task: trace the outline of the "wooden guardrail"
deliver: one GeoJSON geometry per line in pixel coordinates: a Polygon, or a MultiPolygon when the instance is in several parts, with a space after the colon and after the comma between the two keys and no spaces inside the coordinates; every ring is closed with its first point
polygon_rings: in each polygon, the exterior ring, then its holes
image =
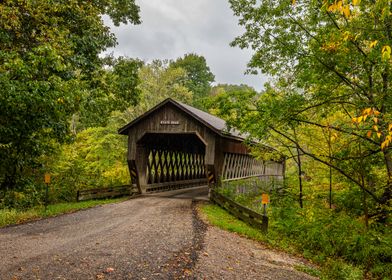
{"type": "Polygon", "coordinates": [[[178,189],[187,188],[195,186],[207,185],[208,183],[207,178],[203,178],[201,179],[186,180],[180,181],[175,181],[162,183],[158,183],[147,185],[147,189],[146,190],[148,193],[153,192],[157,192],[173,190],[178,189]]]}
{"type": "Polygon", "coordinates": [[[134,195],[139,193],[137,189],[137,188],[134,187],[130,185],[123,185],[121,186],[109,187],[105,188],[101,188],[82,190],[78,190],[77,193],[77,201],[81,201],[93,199],[97,199],[110,198],[125,196],[130,195],[128,196],[134,195]]]}
{"type": "Polygon", "coordinates": [[[215,203],[229,212],[241,220],[258,229],[260,229],[264,232],[267,232],[268,226],[268,217],[264,215],[258,213],[248,208],[243,206],[221,194],[212,189],[211,190],[210,195],[210,199],[215,203]]]}

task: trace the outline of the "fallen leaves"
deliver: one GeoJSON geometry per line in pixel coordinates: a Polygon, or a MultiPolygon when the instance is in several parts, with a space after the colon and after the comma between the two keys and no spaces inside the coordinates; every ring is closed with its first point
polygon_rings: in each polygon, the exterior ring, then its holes
{"type": "Polygon", "coordinates": [[[109,273],[114,272],[114,268],[110,267],[109,267],[104,271],[107,273],[109,273]]]}

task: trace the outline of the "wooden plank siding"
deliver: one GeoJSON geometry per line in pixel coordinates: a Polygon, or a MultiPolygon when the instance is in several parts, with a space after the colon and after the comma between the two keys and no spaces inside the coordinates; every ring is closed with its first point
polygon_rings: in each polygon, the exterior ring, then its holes
{"type": "MultiPolygon", "coordinates": [[[[240,132],[234,129],[227,131],[225,121],[200,110],[171,99],[167,99],[152,109],[120,129],[119,133],[128,136],[128,162],[132,183],[137,185],[140,193],[153,189],[150,185],[155,185],[159,189],[165,188],[165,186],[184,185],[184,181],[200,180],[207,179],[209,185],[219,184],[220,180],[239,178],[264,174],[265,166],[251,157],[249,149],[243,142],[245,138],[240,132]]],[[[273,172],[278,169],[272,166],[268,170],[273,172]]]]}
{"type": "MultiPolygon", "coordinates": [[[[142,145],[139,141],[146,133],[164,133],[171,134],[193,133],[200,137],[200,141],[207,144],[206,147],[205,164],[214,164],[215,141],[216,135],[210,129],[203,125],[192,117],[177,108],[168,102],[167,106],[162,107],[146,117],[143,121],[138,123],[128,131],[128,160],[136,159],[137,144],[142,145]],[[161,121],[174,121],[179,123],[177,124],[161,124],[161,121]]],[[[177,141],[181,141],[180,137],[177,141]]]]}

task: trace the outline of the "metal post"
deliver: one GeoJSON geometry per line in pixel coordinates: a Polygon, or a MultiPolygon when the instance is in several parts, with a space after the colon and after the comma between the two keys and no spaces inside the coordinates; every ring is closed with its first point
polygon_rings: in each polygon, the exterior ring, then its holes
{"type": "Polygon", "coordinates": [[[50,184],[46,183],[45,199],[45,213],[47,211],[48,201],[48,190],[49,186],[48,185],[50,184]]]}
{"type": "Polygon", "coordinates": [[[262,231],[265,233],[267,233],[268,229],[268,217],[267,215],[263,215],[262,220],[262,231]]]}
{"type": "Polygon", "coordinates": [[[268,229],[268,218],[266,210],[267,203],[269,203],[269,198],[268,194],[262,194],[263,213],[262,220],[262,231],[265,233],[267,233],[268,229]]]}

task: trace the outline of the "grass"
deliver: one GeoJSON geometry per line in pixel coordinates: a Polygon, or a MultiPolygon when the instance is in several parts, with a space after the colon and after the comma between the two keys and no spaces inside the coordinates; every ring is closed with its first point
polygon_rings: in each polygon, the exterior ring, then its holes
{"type": "Polygon", "coordinates": [[[294,265],[294,268],[298,271],[300,271],[315,277],[319,277],[321,276],[321,272],[318,270],[317,269],[302,265],[294,265]]]}
{"type": "Polygon", "coordinates": [[[274,231],[269,230],[268,234],[264,234],[259,230],[254,228],[242,221],[233,216],[225,210],[214,204],[205,204],[201,206],[201,211],[210,223],[222,229],[234,232],[248,238],[258,241],[262,242],[266,245],[272,247],[281,249],[289,253],[294,254],[298,254],[298,252],[294,246],[288,240],[283,238],[278,234],[274,231]]]}
{"type": "Polygon", "coordinates": [[[46,212],[44,206],[40,206],[25,210],[9,209],[0,209],[0,227],[4,227],[9,225],[13,225],[23,223],[34,220],[38,220],[38,219],[56,216],[61,214],[70,213],[83,209],[94,207],[100,205],[119,202],[127,200],[127,198],[117,198],[113,199],[97,200],[93,200],[78,202],[73,202],[53,204],[48,206],[46,212]]]}

